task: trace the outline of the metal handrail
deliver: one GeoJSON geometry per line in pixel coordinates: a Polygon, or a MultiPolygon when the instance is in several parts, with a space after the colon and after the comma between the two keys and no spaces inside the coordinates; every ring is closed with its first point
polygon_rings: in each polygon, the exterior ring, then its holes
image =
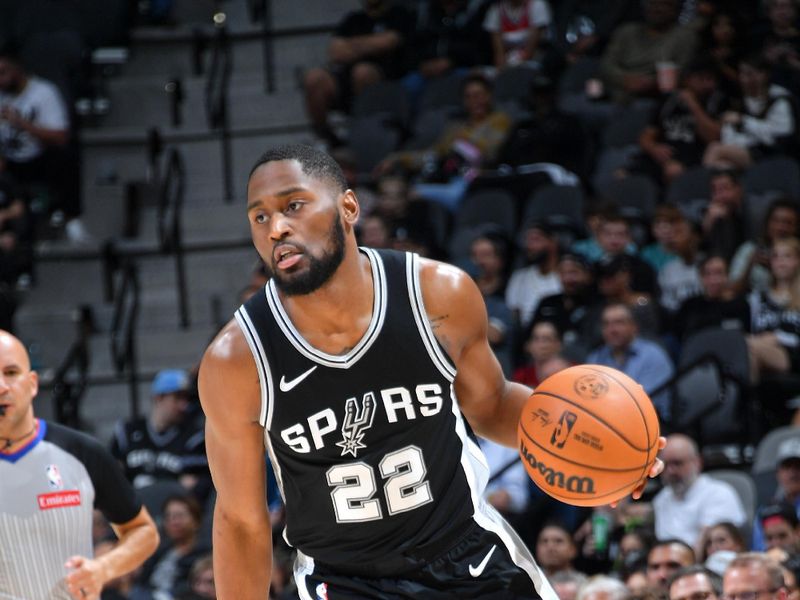
{"type": "Polygon", "coordinates": [[[80,419],[79,414],[80,402],[86,390],[90,363],[90,354],[88,348],[88,338],[92,329],[92,320],[89,312],[80,307],[75,309],[79,317],[76,319],[77,331],[76,337],[61,363],[56,370],[52,380],[52,399],[54,407],[54,412],[57,422],[76,428],[80,428],[80,419]]]}
{"type": "Polygon", "coordinates": [[[181,153],[177,148],[172,148],[169,154],[164,177],[159,195],[157,227],[159,243],[162,252],[166,254],[171,253],[175,258],[176,282],[180,323],[182,328],[187,329],[190,323],[188,303],[188,294],[185,265],[185,250],[182,237],[182,223],[181,218],[185,192],[185,168],[181,153]]]}
{"type": "Polygon", "coordinates": [[[223,22],[216,25],[216,32],[212,45],[212,53],[205,90],[205,100],[206,114],[209,128],[218,130],[220,135],[223,178],[223,192],[226,203],[233,200],[232,162],[231,139],[228,104],[228,96],[230,80],[232,69],[232,53],[229,35],[223,22]]]}
{"type": "Polygon", "coordinates": [[[131,417],[138,417],[139,413],[137,344],[136,337],[140,290],[137,267],[132,260],[127,260],[122,268],[119,283],[115,291],[114,310],[110,335],[110,348],[112,361],[118,376],[125,376],[129,387],[131,417]]]}

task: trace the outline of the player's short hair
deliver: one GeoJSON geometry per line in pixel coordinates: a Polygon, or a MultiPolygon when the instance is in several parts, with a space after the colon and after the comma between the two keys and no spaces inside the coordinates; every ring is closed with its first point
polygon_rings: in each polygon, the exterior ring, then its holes
{"type": "Polygon", "coordinates": [[[702,565],[696,564],[681,568],[668,578],[666,586],[668,591],[674,583],[680,579],[699,574],[705,575],[713,591],[718,597],[722,595],[722,578],[717,574],[702,565]]]}
{"type": "Polygon", "coordinates": [[[270,162],[296,160],[300,165],[303,173],[311,177],[322,179],[326,179],[334,184],[337,193],[344,193],[348,188],[347,180],[339,164],[328,154],[310,145],[298,144],[288,144],[274,147],[263,153],[257,160],[250,171],[248,179],[252,177],[253,173],[261,166],[270,162]]]}

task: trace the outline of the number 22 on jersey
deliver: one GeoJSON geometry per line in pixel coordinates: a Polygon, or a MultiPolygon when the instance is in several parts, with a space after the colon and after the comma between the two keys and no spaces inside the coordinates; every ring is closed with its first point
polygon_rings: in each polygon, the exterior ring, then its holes
{"type": "MultiPolygon", "coordinates": [[[[380,476],[384,481],[383,490],[389,514],[392,515],[411,510],[433,501],[429,483],[426,479],[427,471],[421,448],[412,445],[385,455],[378,465],[380,476]]],[[[374,468],[363,462],[356,462],[333,466],[326,472],[328,484],[333,487],[331,494],[337,522],[342,523],[371,521],[383,518],[381,503],[375,496],[377,486],[374,468]]]]}

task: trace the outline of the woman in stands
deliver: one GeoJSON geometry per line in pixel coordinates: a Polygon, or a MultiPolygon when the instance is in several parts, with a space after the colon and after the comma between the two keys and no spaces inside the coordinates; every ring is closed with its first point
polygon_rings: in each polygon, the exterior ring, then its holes
{"type": "Polygon", "coordinates": [[[751,363],[751,373],[753,381],[758,381],[764,373],[779,373],[800,372],[800,241],[796,238],[785,238],[774,242],[771,249],[770,264],[772,283],[766,291],[754,291],[749,298],[751,309],[751,335],[747,337],[751,363]]]}
{"type": "Polygon", "coordinates": [[[139,581],[153,591],[154,597],[165,597],[170,598],[189,590],[189,577],[192,566],[198,558],[210,553],[210,546],[200,538],[200,528],[203,514],[199,504],[192,496],[171,496],[164,502],[162,514],[162,525],[163,531],[162,544],[153,556],[145,563],[139,581]]]}
{"type": "Polygon", "coordinates": [[[728,522],[721,522],[707,529],[704,535],[703,541],[701,545],[702,549],[701,562],[705,562],[708,557],[717,552],[722,551],[728,551],[737,553],[744,552],[748,547],[741,531],[735,524],[728,522]]]}

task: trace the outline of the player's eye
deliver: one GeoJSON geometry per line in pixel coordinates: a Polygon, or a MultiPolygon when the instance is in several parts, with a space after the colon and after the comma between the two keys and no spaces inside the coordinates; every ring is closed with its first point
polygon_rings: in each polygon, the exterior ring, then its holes
{"type": "Polygon", "coordinates": [[[262,213],[257,213],[254,218],[254,222],[258,224],[262,224],[266,222],[268,220],[267,219],[266,215],[262,213]]]}
{"type": "Polygon", "coordinates": [[[298,211],[301,207],[303,203],[300,201],[292,201],[288,203],[286,210],[288,212],[294,212],[298,211]]]}

